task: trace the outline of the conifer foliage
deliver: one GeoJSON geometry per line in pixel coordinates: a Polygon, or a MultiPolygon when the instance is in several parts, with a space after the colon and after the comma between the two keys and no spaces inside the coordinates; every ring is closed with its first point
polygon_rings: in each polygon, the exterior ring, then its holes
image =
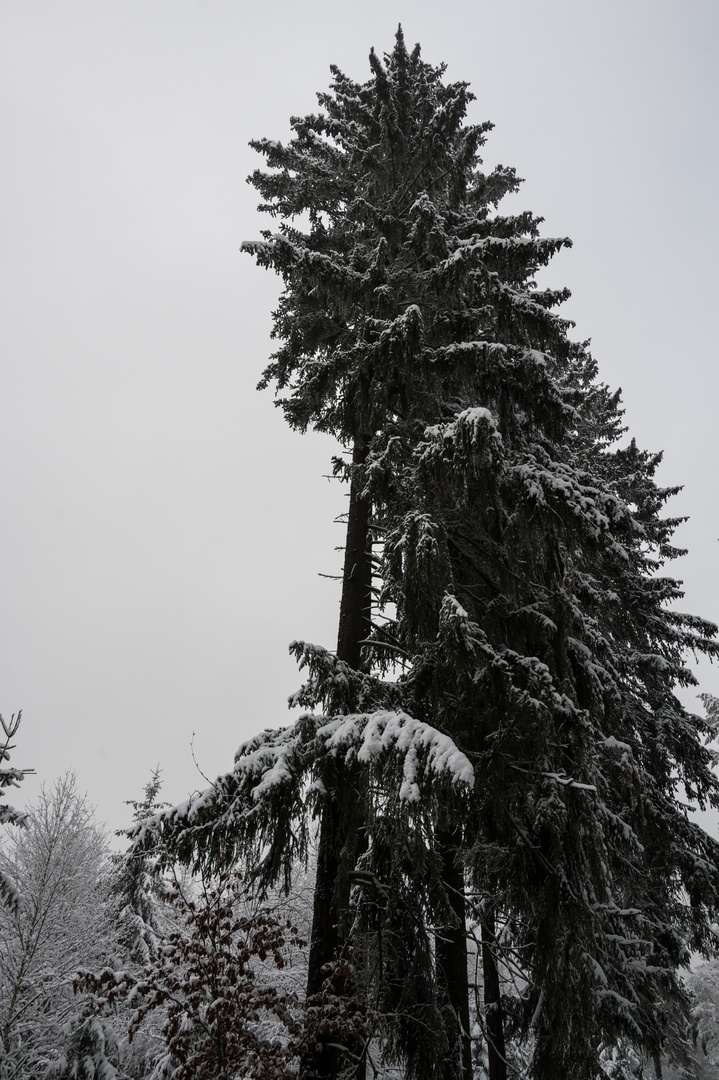
{"type": "MultiPolygon", "coordinates": [[[[5,738],[4,744],[0,748],[0,801],[5,797],[5,789],[18,787],[23,778],[34,770],[19,770],[8,765],[10,751],[14,749],[12,742],[19,728],[21,720],[21,712],[13,714],[9,722],[0,715],[0,722],[5,738]]],[[[0,903],[7,905],[12,911],[17,911],[20,899],[16,884],[7,874],[0,870],[0,903]]],[[[24,825],[26,815],[8,804],[0,802],[0,825],[24,825]]]]}
{"type": "MultiPolygon", "coordinates": [[[[675,610],[681,584],[663,575],[677,521],[661,515],[672,492],[654,481],[659,457],[620,443],[623,432],[619,399],[598,381],[595,362],[555,310],[568,293],[538,286],[537,273],[569,240],[543,238],[532,213],[502,214],[498,204],[520,184],[512,168],[483,172],[479,155],[491,125],[466,123],[469,89],[407,50],[400,30],[392,53],[370,57],[371,79],[359,85],[337,70],[317,114],[294,119],[291,142],[256,141],[268,167],[250,178],[278,227],[243,247],[285,281],[273,328],[278,345],[260,385],[273,384],[290,425],[332,433],[353,456],[335,470],[352,483],[338,652],[303,643],[292,646],[309,677],[292,702],[309,711],[290,728],[266,732],[239,749],[234,770],[205,793],[138,830],[138,846],[158,841],[186,861],[218,867],[229,858],[248,857],[261,883],[272,882],[307,850],[311,816],[320,820],[314,940],[317,963],[352,945],[363,973],[345,986],[350,997],[363,977],[387,1017],[384,1051],[415,1078],[472,1077],[465,924],[469,915],[481,925],[486,1039],[491,1080],[505,1077],[505,1025],[531,1049],[531,1073],[542,1080],[596,1076],[601,1045],[624,1041],[655,1058],[665,1040],[659,1005],[687,1011],[678,972],[692,950],[708,951],[719,902],[719,846],[688,818],[679,796],[717,807],[719,791],[706,742],[713,728],[681,707],[674,689],[694,683],[683,659],[687,650],[716,656],[715,626],[675,610]],[[502,989],[500,972],[519,971],[514,990],[502,989]]],[[[304,1061],[305,1075],[337,1076],[355,1060],[349,1043],[342,1053],[304,1061]]]]}
{"type": "MultiPolygon", "coordinates": [[[[116,912],[115,918],[120,931],[120,946],[134,963],[142,965],[156,958],[157,940],[161,930],[158,917],[158,898],[165,898],[166,889],[157,872],[158,856],[131,852],[111,855],[111,872],[109,876],[109,893],[116,912]]],[[[143,800],[130,800],[128,804],[132,807],[134,826],[155,815],[164,805],[158,798],[162,783],[158,767],[145,787],[143,800]]],[[[132,828],[118,833],[127,838],[132,832],[132,828]]]]}

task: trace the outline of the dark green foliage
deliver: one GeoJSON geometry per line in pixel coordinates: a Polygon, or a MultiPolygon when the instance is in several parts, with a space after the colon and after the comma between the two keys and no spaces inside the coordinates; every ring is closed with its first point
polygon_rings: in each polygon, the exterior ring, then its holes
{"type": "Polygon", "coordinates": [[[681,707],[674,690],[694,683],[684,653],[718,654],[714,625],[676,611],[681,585],[663,574],[677,520],[661,517],[670,491],[655,482],[660,457],[620,443],[624,433],[618,397],[601,384],[587,346],[569,340],[570,324],[554,311],[568,293],[539,287],[535,275],[568,240],[543,238],[532,214],[501,215],[497,204],[520,183],[510,168],[483,173],[479,154],[490,125],[465,124],[469,90],[407,51],[400,31],[394,51],[383,59],[371,54],[372,79],[357,85],[338,71],[317,115],[294,119],[291,142],[256,141],[269,166],[251,177],[278,229],[243,247],[285,281],[273,329],[279,345],[260,385],[275,384],[287,420],[301,431],[311,426],[363,450],[351,467],[339,465],[370,505],[375,557],[375,625],[364,644],[361,673],[314,646],[296,647],[310,677],[293,702],[324,714],[303,716],[292,728],[265,733],[241,749],[234,771],[197,799],[162,816],[142,833],[143,843],[160,836],[179,857],[198,864],[260,853],[259,879],[269,882],[307,850],[309,817],[343,794],[328,785],[328,761],[365,770],[364,847],[354,868],[355,946],[377,999],[392,1016],[385,1044],[414,1077],[431,1076],[438,1048],[454,1044],[433,932],[454,918],[438,838],[449,832],[487,920],[502,926],[502,947],[524,974],[518,997],[508,1002],[516,1028],[533,1048],[532,1073],[543,1080],[596,1075],[600,1045],[624,1039],[653,1056],[665,1038],[659,1005],[687,1011],[678,973],[692,949],[708,951],[719,906],[719,846],[688,818],[681,792],[700,805],[719,806],[719,789],[706,743],[713,727],[681,707]]]}
{"type": "MultiPolygon", "coordinates": [[[[17,733],[21,719],[21,711],[7,722],[0,714],[0,725],[5,736],[5,742],[0,748],[0,799],[4,798],[6,788],[18,787],[24,776],[35,770],[19,770],[3,764],[9,760],[10,752],[15,747],[10,743],[17,733]]],[[[17,911],[20,899],[16,884],[8,875],[0,870],[0,903],[3,903],[13,911],[17,911]]],[[[23,825],[26,815],[8,804],[0,803],[0,825],[23,825]]]]}
{"type": "Polygon", "coordinates": [[[46,1073],[48,1080],[115,1080],[119,1077],[120,1045],[112,1025],[94,1012],[89,1002],[83,1014],[79,1014],[66,1024],[63,1034],[63,1048],[59,1056],[50,1065],[46,1073]]]}

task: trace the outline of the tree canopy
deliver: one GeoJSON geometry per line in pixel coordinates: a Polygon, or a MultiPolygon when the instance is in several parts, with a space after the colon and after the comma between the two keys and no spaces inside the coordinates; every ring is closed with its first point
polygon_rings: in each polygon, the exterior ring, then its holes
{"type": "MultiPolygon", "coordinates": [[[[162,843],[187,862],[218,867],[231,858],[248,859],[261,885],[271,883],[307,853],[313,817],[322,816],[321,845],[335,845],[335,916],[346,923],[337,945],[353,944],[363,976],[388,1016],[386,1048],[416,1078],[440,1075],[440,1059],[453,1061],[449,1075],[471,1076],[470,1045],[456,973],[466,966],[466,922],[482,925],[486,1002],[531,1048],[531,1072],[540,1079],[595,1076],[602,1041],[626,1038],[646,1053],[657,1054],[665,1037],[662,1008],[684,1009],[686,998],[678,973],[692,949],[708,953],[719,901],[719,845],[690,820],[684,800],[719,807],[708,723],[682,707],[675,690],[694,684],[685,653],[718,654],[714,625],[676,610],[682,585],[664,573],[677,520],[663,514],[673,492],[655,481],[660,458],[626,441],[619,397],[601,383],[587,344],[571,340],[571,324],[556,311],[568,292],[541,286],[537,274],[569,240],[540,236],[541,219],[529,213],[502,214],[499,203],[520,184],[512,168],[483,171],[480,153],[491,125],[466,123],[470,90],[407,49],[400,29],[391,54],[370,54],[371,78],[358,84],[334,67],[332,90],[318,95],[320,112],[293,120],[291,142],[255,141],[267,165],[249,178],[277,226],[243,248],[285,282],[272,330],[279,344],[264,375],[292,427],[330,432],[352,453],[352,463],[337,458],[336,473],[352,482],[350,517],[364,507],[370,573],[353,658],[302,642],[292,646],[308,678],[291,702],[307,711],[290,727],[266,731],[239,749],[234,769],[203,794],[141,826],[137,844],[162,843]],[[487,1003],[487,978],[503,970],[504,993],[487,1003]]],[[[499,1028],[488,1037],[500,1067],[499,1028]]],[[[360,564],[346,561],[345,584],[360,564]]]]}

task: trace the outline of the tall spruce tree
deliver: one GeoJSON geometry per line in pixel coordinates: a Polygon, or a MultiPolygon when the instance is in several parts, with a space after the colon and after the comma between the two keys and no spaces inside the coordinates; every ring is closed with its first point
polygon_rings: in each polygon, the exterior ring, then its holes
{"type": "MultiPolygon", "coordinates": [[[[719,801],[703,722],[683,710],[673,691],[693,681],[682,660],[686,648],[715,655],[714,626],[674,611],[680,585],[660,575],[677,521],[660,517],[669,492],[655,485],[656,456],[616,445],[623,431],[618,398],[597,382],[594,361],[554,310],[568,293],[537,287],[536,274],[568,240],[543,238],[532,214],[501,215],[497,204],[519,184],[511,168],[483,173],[479,153],[490,125],[465,124],[469,90],[407,51],[400,31],[391,55],[370,55],[372,78],[358,85],[338,71],[317,115],[294,119],[290,143],[255,142],[269,168],[250,177],[279,228],[244,248],[285,280],[273,330],[280,343],[260,385],[275,384],[286,418],[295,428],[328,431],[352,451],[352,465],[337,467],[352,483],[337,654],[299,642],[293,647],[309,678],[292,701],[312,711],[290,728],[266,732],[239,749],[235,768],[209,791],[144,827],[139,843],[162,839],[182,860],[219,864],[233,856],[252,857],[260,883],[273,880],[307,848],[310,814],[321,819],[309,988],[316,989],[323,964],[353,936],[362,971],[388,1016],[386,1047],[414,1078],[471,1077],[465,922],[467,903],[481,925],[488,1051],[491,1080],[505,1076],[504,1012],[533,1048],[532,1073],[543,1080],[597,1075],[599,1042],[624,1037],[654,1056],[663,1039],[657,1002],[684,1000],[677,972],[691,949],[706,950],[719,896],[719,848],[685,815],[680,786],[698,803],[719,801]],[[499,959],[522,971],[516,993],[500,994],[499,959]]],[[[327,1053],[304,1063],[305,1073],[338,1076],[343,1054],[327,1053]]]]}
{"type": "MultiPolygon", "coordinates": [[[[498,197],[517,186],[513,172],[499,169],[491,178],[473,176],[486,127],[463,126],[468,96],[466,85],[444,86],[440,71],[421,62],[418,49],[409,57],[400,32],[394,52],[385,64],[371,54],[374,80],[358,87],[336,70],[334,94],[319,96],[327,114],[293,122],[297,136],[287,148],[265,141],[253,144],[266,155],[272,173],[255,172],[252,181],[266,200],[264,208],[283,219],[279,232],[245,248],[282,274],[287,286],[277,314],[275,333],[284,340],[263,380],[275,379],[279,392],[291,387],[281,403],[292,425],[328,430],[353,447],[353,482],[337,657],[359,667],[358,635],[345,644],[342,631],[354,622],[369,645],[368,609],[370,597],[368,501],[354,496],[370,456],[391,427],[400,423],[409,432],[432,418],[440,418],[471,376],[450,352],[457,341],[476,329],[476,313],[469,307],[457,319],[460,295],[471,301],[475,287],[467,289],[466,270],[443,272],[441,264],[449,255],[444,234],[449,226],[459,240],[474,235],[498,197]],[[310,234],[298,233],[290,221],[302,212],[309,214],[310,234]],[[354,560],[357,539],[364,540],[365,556],[354,560]],[[429,350],[449,350],[449,357],[428,357],[429,350]]],[[[346,810],[361,805],[356,784],[336,776],[323,810],[309,988],[318,989],[321,967],[339,942],[329,927],[342,928],[349,899],[348,872],[340,870],[339,853],[344,851],[350,870],[356,855],[356,822],[346,810]]],[[[451,838],[456,830],[450,825],[438,839],[444,879],[451,883],[445,906],[451,923],[439,933],[436,951],[450,1013],[460,1017],[464,1035],[461,1057],[463,1071],[470,1072],[466,963],[462,902],[454,901],[462,875],[451,838]]],[[[532,273],[562,242],[539,242],[531,216],[524,215],[506,230],[534,240],[528,264],[532,273]]],[[[451,1075],[458,1067],[451,1047],[443,1048],[451,1075]]],[[[387,648],[386,638],[367,648],[387,648]]]]}

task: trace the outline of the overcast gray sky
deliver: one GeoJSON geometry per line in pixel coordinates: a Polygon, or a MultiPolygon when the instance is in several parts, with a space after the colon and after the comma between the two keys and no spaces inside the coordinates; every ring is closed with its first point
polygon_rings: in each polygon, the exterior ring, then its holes
{"type": "MultiPolygon", "coordinates": [[[[27,794],[69,767],[112,828],[127,823],[123,800],[138,796],[156,763],[164,768],[164,797],[176,802],[204,783],[192,763],[190,744],[208,777],[230,768],[237,744],[258,730],[287,722],[286,697],[300,682],[286,649],[293,637],[335,645],[338,587],[317,575],[339,568],[341,491],[323,479],[334,447],[329,440],[287,432],[269,394],[254,389],[271,349],[269,332],[278,283],[237,250],[264,225],[245,177],[258,163],[247,140],[288,136],[288,117],[315,109],[315,92],[328,87],[330,62],[363,81],[369,48],[389,50],[398,21],[430,62],[447,61],[449,78],[468,80],[477,96],[470,118],[495,121],[484,161],[515,165],[527,182],[513,204],[544,215],[546,234],[572,236],[575,247],[556,258],[550,281],[570,285],[577,337],[591,337],[604,381],[623,388],[627,422],[642,446],[666,451],[661,480],[686,485],[671,510],[692,516],[677,537],[691,552],[674,570],[686,581],[686,609],[719,620],[717,463],[719,456],[717,330],[719,8],[714,0],[482,0],[248,3],[232,0],[3,0],[0,4],[0,454],[0,710],[25,712],[13,764],[37,768],[27,794]]],[[[701,668],[701,688],[719,694],[719,671],[701,668]]]]}

